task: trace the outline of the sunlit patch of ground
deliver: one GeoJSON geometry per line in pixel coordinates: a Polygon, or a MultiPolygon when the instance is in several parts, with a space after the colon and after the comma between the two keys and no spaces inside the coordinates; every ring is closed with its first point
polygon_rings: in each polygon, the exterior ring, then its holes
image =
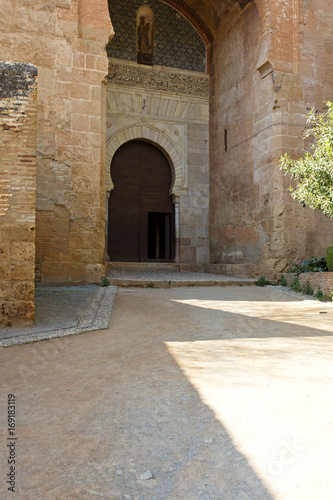
{"type": "Polygon", "coordinates": [[[167,348],[203,400],[212,410],[215,416],[227,430],[235,446],[243,455],[274,497],[282,500],[293,499],[333,498],[333,482],[326,480],[330,477],[333,452],[333,317],[332,309],[325,309],[321,303],[306,303],[299,301],[263,301],[201,300],[193,298],[176,301],[188,306],[219,312],[221,331],[227,338],[189,342],[167,342],[167,348]],[[243,339],[235,329],[236,335],[232,339],[232,322],[239,327],[244,321],[243,339]],[[225,322],[230,326],[226,330],[225,322]],[[328,335],[319,334],[326,331],[328,335]]]}
{"type": "Polygon", "coordinates": [[[264,319],[319,329],[333,334],[332,330],[333,326],[333,309],[331,304],[324,304],[314,301],[305,302],[301,301],[240,301],[210,300],[187,299],[175,301],[177,302],[191,306],[228,313],[238,314],[244,317],[259,318],[264,319]]]}

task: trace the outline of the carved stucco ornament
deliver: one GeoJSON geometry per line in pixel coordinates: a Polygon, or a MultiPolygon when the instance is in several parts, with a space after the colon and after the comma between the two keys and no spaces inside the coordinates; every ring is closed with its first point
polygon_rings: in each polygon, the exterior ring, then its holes
{"type": "Polygon", "coordinates": [[[130,87],[139,87],[148,90],[163,92],[174,94],[205,98],[209,99],[209,76],[201,73],[197,75],[195,73],[183,72],[179,70],[175,71],[171,69],[163,68],[155,68],[138,66],[110,59],[109,62],[108,83],[116,85],[122,85],[130,87]]]}

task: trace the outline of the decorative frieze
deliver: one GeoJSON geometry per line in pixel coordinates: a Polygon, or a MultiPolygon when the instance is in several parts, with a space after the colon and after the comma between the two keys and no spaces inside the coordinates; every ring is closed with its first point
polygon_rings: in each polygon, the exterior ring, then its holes
{"type": "Polygon", "coordinates": [[[109,59],[109,64],[108,81],[110,84],[123,85],[129,87],[138,87],[154,91],[204,98],[209,99],[209,76],[202,74],[198,75],[188,72],[163,68],[150,68],[121,62],[109,59]]]}

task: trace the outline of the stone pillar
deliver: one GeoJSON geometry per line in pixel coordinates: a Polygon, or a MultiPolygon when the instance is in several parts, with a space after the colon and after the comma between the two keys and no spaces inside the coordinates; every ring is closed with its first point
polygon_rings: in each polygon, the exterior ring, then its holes
{"type": "Polygon", "coordinates": [[[179,196],[174,196],[175,214],[175,263],[180,263],[180,219],[179,200],[179,196]]]}
{"type": "Polygon", "coordinates": [[[111,191],[106,191],[105,204],[105,245],[103,261],[106,262],[110,262],[110,258],[108,252],[108,211],[109,201],[111,193],[111,191]]]}

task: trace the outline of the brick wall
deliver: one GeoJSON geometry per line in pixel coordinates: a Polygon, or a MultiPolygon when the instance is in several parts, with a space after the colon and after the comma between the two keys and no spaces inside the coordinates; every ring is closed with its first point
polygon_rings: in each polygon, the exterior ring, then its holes
{"type": "Polygon", "coordinates": [[[34,279],[35,257],[35,209],[36,187],[36,155],[37,133],[37,71],[34,66],[27,64],[0,62],[0,222],[0,325],[8,325],[14,320],[26,320],[32,322],[34,315],[34,279]]]}
{"type": "MultiPolygon", "coordinates": [[[[301,273],[298,277],[300,283],[302,287],[308,282],[313,289],[315,293],[319,288],[323,293],[325,295],[330,296],[331,291],[333,291],[333,272],[310,272],[308,273],[301,273]]],[[[293,273],[285,273],[285,277],[289,287],[294,277],[297,277],[297,275],[293,273]]]]}

